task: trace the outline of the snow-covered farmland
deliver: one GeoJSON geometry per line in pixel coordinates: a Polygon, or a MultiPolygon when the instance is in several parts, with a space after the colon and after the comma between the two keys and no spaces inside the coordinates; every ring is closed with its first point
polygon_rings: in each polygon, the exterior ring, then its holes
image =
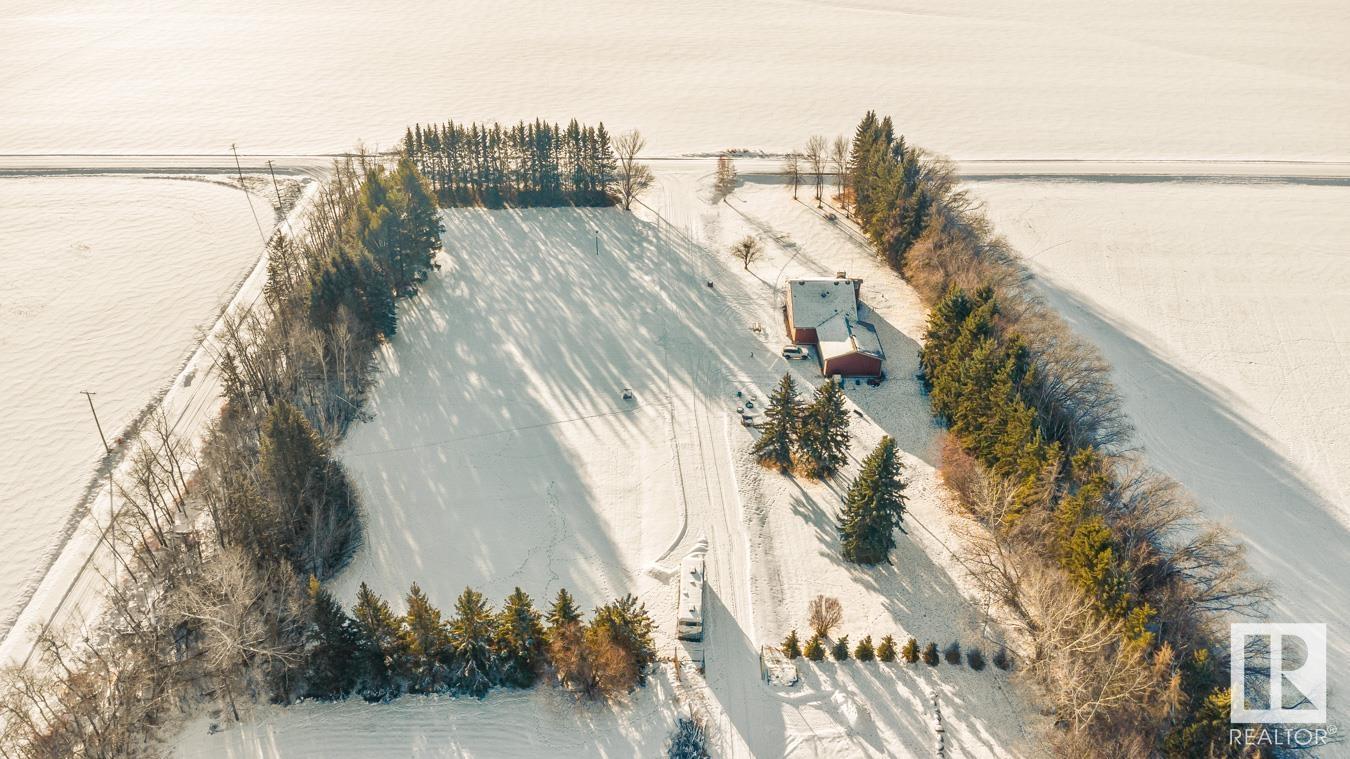
{"type": "MultiPolygon", "coordinates": [[[[353,429],[341,451],[367,502],[367,544],[334,586],[348,602],[360,581],[396,598],[415,580],[444,608],[468,584],[498,600],[518,584],[542,600],[565,585],[588,605],[632,590],[658,619],[662,654],[672,654],[677,560],[705,539],[709,542],[706,681],[686,671],[680,686],[666,670],[652,688],[671,688],[708,711],[723,756],[874,756],[929,752],[934,740],[928,693],[939,694],[952,756],[1034,755],[1035,714],[1000,671],[828,663],[803,665],[803,684],[791,689],[762,682],[758,654],[794,627],[805,630],[806,600],[821,592],[840,597],[846,613],[840,633],[960,642],[993,652],[1000,638],[964,593],[960,570],[946,549],[954,539],[931,462],[933,429],[911,376],[921,308],[895,281],[863,286],[896,379],[878,388],[849,385],[858,410],[853,455],[860,458],[887,431],[899,439],[910,478],[911,520],[891,567],[860,569],[840,560],[833,520],[843,483],[808,483],[761,470],[748,456],[752,434],[738,424],[736,393],[758,397],[788,368],[804,383],[818,382],[813,369],[781,360],[775,280],[867,259],[864,247],[779,191],[757,195],[764,223],[700,198],[700,172],[664,178],[670,218],[719,217],[695,228],[612,210],[447,211],[445,268],[406,309],[369,407],[374,419],[353,429]],[[744,274],[720,242],[781,220],[785,235],[801,234],[801,249],[778,247],[744,274]]],[[[363,707],[308,705],[263,713],[255,724],[206,738],[204,724],[191,726],[179,749],[245,756],[286,748],[286,755],[341,755],[343,734],[365,723],[363,707]],[[324,730],[336,735],[313,745],[306,738],[324,730]]],[[[503,723],[557,726],[562,755],[625,755],[630,746],[659,746],[670,726],[671,706],[653,718],[652,692],[641,692],[634,710],[562,726],[553,694],[488,696],[503,723]]],[[[446,726],[413,740],[418,755],[530,755],[529,739],[503,745],[497,731],[467,727],[485,714],[478,702],[410,698],[385,711],[381,729],[393,737],[433,720],[446,726]]]]}
{"type": "Polygon", "coordinates": [[[327,152],[346,148],[359,139],[387,148],[413,120],[571,118],[646,131],[657,154],[739,148],[779,150],[800,145],[808,134],[849,131],[867,107],[895,114],[899,128],[918,143],[962,158],[1187,158],[1347,160],[1343,126],[1350,118],[1350,51],[1343,43],[1350,12],[1340,0],[1232,0],[1219,6],[1151,0],[1117,4],[1048,0],[1020,3],[962,0],[934,5],[876,0],[698,0],[639,4],[609,0],[550,3],[466,0],[450,3],[368,3],[241,0],[224,6],[152,0],[17,1],[0,10],[0,130],[6,152],[223,152],[233,141],[249,152],[327,152]]]}
{"type": "MultiPolygon", "coordinates": [[[[0,632],[10,626],[76,520],[104,451],[81,390],[94,391],[100,422],[111,443],[172,380],[195,346],[198,330],[210,324],[262,250],[258,228],[241,192],[212,183],[151,178],[101,177],[0,178],[0,417],[0,583],[0,632]]],[[[264,223],[270,223],[271,207],[259,204],[264,223]]]]}
{"type": "Polygon", "coordinates": [[[1328,623],[1332,723],[1350,718],[1345,685],[1350,682],[1350,597],[1344,578],[1350,563],[1350,397],[1350,220],[1349,187],[1246,184],[1057,184],[994,182],[973,184],[998,228],[1027,259],[1045,296],[1079,332],[1099,346],[1110,363],[1148,461],[1187,485],[1211,517],[1232,527],[1246,542],[1253,567],[1273,584],[1273,620],[1328,623]]]}

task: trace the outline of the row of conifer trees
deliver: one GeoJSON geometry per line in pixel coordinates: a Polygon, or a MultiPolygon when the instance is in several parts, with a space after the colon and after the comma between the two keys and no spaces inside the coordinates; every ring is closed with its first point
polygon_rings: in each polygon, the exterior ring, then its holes
{"type": "Polygon", "coordinates": [[[545,677],[566,688],[591,697],[624,692],[643,683],[656,655],[652,637],[653,623],[645,607],[630,594],[595,609],[588,623],[567,590],[561,588],[546,613],[536,609],[530,596],[518,587],[505,600],[500,610],[494,610],[479,591],[467,587],[456,600],[453,616],[446,620],[415,582],[404,598],[405,612],[397,615],[384,600],[362,583],[350,614],[312,577],[308,592],[312,616],[307,631],[306,680],[309,696],[327,699],[342,698],[355,693],[369,700],[384,700],[406,693],[452,692],[481,697],[494,687],[529,688],[545,677]]]}
{"type": "MultiPolygon", "coordinates": [[[[940,659],[937,643],[931,641],[921,648],[916,638],[911,637],[898,649],[893,635],[887,634],[874,644],[872,635],[865,635],[850,649],[849,636],[844,635],[830,643],[822,634],[814,633],[802,644],[796,629],[792,629],[778,648],[789,659],[805,658],[812,661],[825,661],[827,654],[835,661],[847,661],[853,659],[862,662],[892,663],[898,660],[911,665],[921,660],[930,666],[938,666],[940,659]]],[[[984,652],[977,648],[969,648],[964,653],[965,659],[971,668],[978,671],[985,668],[984,652]]],[[[944,650],[942,655],[951,665],[961,665],[963,653],[959,642],[953,640],[944,650]]],[[[1013,665],[1005,649],[998,649],[993,658],[994,666],[1007,671],[1013,665]]]]}
{"type": "Polygon", "coordinates": [[[404,138],[401,151],[426,175],[443,205],[603,206],[613,204],[613,191],[618,166],[610,135],[602,123],[596,126],[581,125],[574,119],[564,127],[539,120],[512,125],[447,123],[410,126],[404,138]]]}
{"type": "MultiPolygon", "coordinates": [[[[304,237],[276,236],[271,245],[264,296],[272,319],[264,322],[255,311],[229,329],[220,364],[229,420],[245,420],[238,431],[256,430],[256,461],[261,474],[263,507],[236,508],[249,500],[225,490],[253,490],[248,477],[236,480],[218,490],[220,505],[210,508],[224,537],[243,543],[261,563],[285,558],[300,575],[331,576],[345,561],[361,538],[358,506],[345,471],[333,455],[324,433],[337,436],[354,416],[370,370],[369,357],[377,344],[397,333],[397,299],[410,295],[434,267],[442,229],[431,190],[414,165],[405,158],[390,168],[363,160],[336,165],[334,178],[321,194],[304,237]]],[[[213,473],[214,456],[206,455],[206,470],[213,473]]],[[[218,467],[240,467],[238,459],[218,467]]]]}
{"type": "Polygon", "coordinates": [[[949,163],[923,153],[895,134],[891,121],[869,112],[858,125],[852,145],[845,203],[880,255],[924,296],[931,308],[920,358],[921,376],[934,410],[959,446],[944,452],[944,476],[990,532],[992,548],[975,558],[989,570],[978,575],[991,592],[1007,601],[1037,648],[1029,670],[1044,682],[1069,729],[1058,738],[1066,754],[1095,755],[1105,745],[1174,756],[1227,755],[1219,715],[1228,699],[1221,641],[1212,612],[1249,609],[1255,598],[1238,548],[1219,531],[1195,525],[1194,508],[1175,484],[1114,451],[1130,435],[1104,362],[1023,286],[1024,272],[962,189],[949,163]],[[1061,579],[1089,602],[1082,612],[1068,597],[1052,603],[1061,579]],[[1176,530],[1181,523],[1194,525],[1184,537],[1176,530]],[[1047,627],[1047,616],[1064,617],[1047,627]]]}

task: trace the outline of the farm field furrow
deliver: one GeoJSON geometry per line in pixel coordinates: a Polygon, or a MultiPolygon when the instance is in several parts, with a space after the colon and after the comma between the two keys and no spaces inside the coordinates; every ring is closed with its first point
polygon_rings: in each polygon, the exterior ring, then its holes
{"type": "MultiPolygon", "coordinates": [[[[199,330],[211,324],[261,253],[259,231],[242,192],[212,183],[140,177],[0,178],[0,408],[0,540],[0,633],[11,625],[78,519],[105,451],[82,390],[93,392],[100,423],[111,445],[173,379],[198,342],[199,330]]],[[[270,228],[271,206],[255,201],[265,224],[270,228]]]]}

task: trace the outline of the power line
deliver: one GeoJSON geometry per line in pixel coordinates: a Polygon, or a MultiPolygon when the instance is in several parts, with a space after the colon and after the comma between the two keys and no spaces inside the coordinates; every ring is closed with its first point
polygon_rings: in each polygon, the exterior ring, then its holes
{"type": "Polygon", "coordinates": [[[85,396],[87,400],[102,442],[105,449],[105,454],[111,455],[112,451],[107,441],[96,413],[92,398],[95,393],[87,391],[79,391],[85,396]]]}
{"type": "Polygon", "coordinates": [[[264,247],[266,249],[267,241],[267,236],[263,230],[260,220],[251,199],[251,196],[245,185],[242,170],[237,151],[236,145],[232,143],[231,148],[236,166],[240,187],[244,193],[264,247]]]}

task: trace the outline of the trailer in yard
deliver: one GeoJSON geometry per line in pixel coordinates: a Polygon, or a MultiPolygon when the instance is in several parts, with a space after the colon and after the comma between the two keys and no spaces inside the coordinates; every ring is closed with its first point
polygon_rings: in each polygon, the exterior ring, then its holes
{"type": "Polygon", "coordinates": [[[705,556],[701,552],[686,557],[681,564],[679,591],[677,625],[677,636],[680,640],[691,641],[701,641],[703,637],[703,599],[705,580],[705,556]]]}

